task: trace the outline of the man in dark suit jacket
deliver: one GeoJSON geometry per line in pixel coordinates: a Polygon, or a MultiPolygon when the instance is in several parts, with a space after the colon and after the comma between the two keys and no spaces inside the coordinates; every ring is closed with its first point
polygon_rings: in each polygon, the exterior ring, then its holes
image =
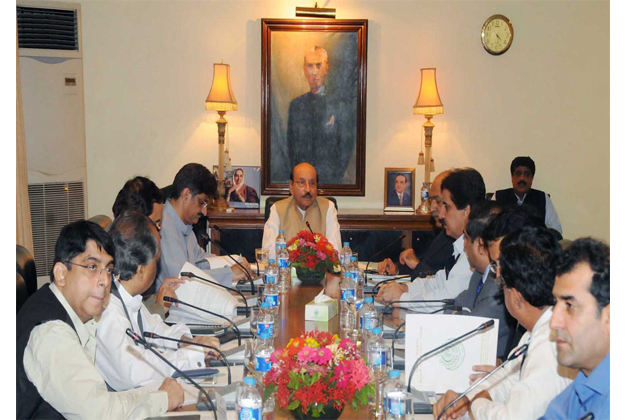
{"type": "Polygon", "coordinates": [[[394,184],[394,190],[389,192],[387,203],[388,206],[397,206],[402,207],[411,206],[412,204],[411,196],[410,191],[406,190],[409,184],[408,178],[404,173],[399,173],[395,175],[394,184]]]}

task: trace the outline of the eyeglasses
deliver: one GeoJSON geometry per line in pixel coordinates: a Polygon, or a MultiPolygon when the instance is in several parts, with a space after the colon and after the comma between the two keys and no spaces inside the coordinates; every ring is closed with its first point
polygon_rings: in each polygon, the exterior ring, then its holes
{"type": "Polygon", "coordinates": [[[117,270],[112,267],[108,266],[104,268],[100,268],[95,264],[84,265],[72,262],[73,261],[66,261],[65,264],[69,264],[81,267],[87,269],[89,277],[93,278],[102,273],[103,270],[109,277],[117,274],[117,270]]]}
{"type": "Polygon", "coordinates": [[[311,187],[315,187],[317,184],[315,180],[309,180],[311,181],[305,180],[298,180],[300,181],[295,181],[293,182],[299,186],[299,187],[303,188],[307,185],[309,185],[311,187]]]}
{"type": "Polygon", "coordinates": [[[201,200],[200,199],[198,194],[197,198],[198,197],[199,204],[201,207],[201,211],[205,210],[209,205],[209,201],[207,199],[201,200]]]}
{"type": "Polygon", "coordinates": [[[497,274],[497,270],[499,267],[498,261],[494,260],[489,263],[489,269],[492,274],[496,276],[497,274]]]}

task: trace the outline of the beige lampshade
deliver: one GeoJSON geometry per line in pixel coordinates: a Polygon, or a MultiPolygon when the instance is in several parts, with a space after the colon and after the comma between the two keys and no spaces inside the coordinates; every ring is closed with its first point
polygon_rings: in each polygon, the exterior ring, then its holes
{"type": "Polygon", "coordinates": [[[417,100],[413,108],[414,110],[414,114],[432,116],[438,114],[443,114],[443,106],[438,92],[436,80],[436,68],[427,68],[425,69],[421,69],[421,85],[417,100]]]}
{"type": "Polygon", "coordinates": [[[237,102],[234,96],[230,80],[230,65],[221,63],[223,64],[214,63],[214,72],[211,90],[206,100],[205,109],[209,110],[224,111],[237,111],[237,102]]]}

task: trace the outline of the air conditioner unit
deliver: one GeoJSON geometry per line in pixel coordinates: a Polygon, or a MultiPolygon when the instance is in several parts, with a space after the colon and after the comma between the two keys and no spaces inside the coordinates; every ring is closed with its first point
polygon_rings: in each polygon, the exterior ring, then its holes
{"type": "Polygon", "coordinates": [[[82,53],[80,15],[80,3],[67,3],[22,1],[17,0],[17,15],[19,62],[27,158],[29,192],[34,244],[33,252],[40,284],[47,281],[54,255],[54,246],[61,228],[70,222],[86,218],[86,155],[82,53]]]}

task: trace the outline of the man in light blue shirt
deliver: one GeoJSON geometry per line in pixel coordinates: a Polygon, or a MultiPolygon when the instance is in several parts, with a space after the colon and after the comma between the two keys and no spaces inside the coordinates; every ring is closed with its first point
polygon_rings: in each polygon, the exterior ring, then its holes
{"type": "Polygon", "coordinates": [[[558,364],[580,369],[575,381],[552,401],[541,419],[585,419],[604,420],[610,418],[610,277],[609,246],[592,238],[582,238],[573,242],[563,253],[558,262],[556,279],[553,291],[556,301],[550,326],[556,337],[558,364]]]}
{"type": "Polygon", "coordinates": [[[237,266],[212,269],[206,258],[215,256],[204,251],[198,244],[197,239],[192,229],[202,216],[206,216],[209,203],[209,198],[215,195],[217,188],[217,183],[214,177],[207,168],[200,164],[190,163],[182,167],[175,177],[172,187],[171,198],[164,204],[161,234],[161,258],[159,264],[160,270],[155,283],[157,291],[165,279],[177,276],[185,263],[188,262],[204,270],[218,282],[229,287],[234,281],[238,281],[246,278],[246,274],[237,266]]]}

